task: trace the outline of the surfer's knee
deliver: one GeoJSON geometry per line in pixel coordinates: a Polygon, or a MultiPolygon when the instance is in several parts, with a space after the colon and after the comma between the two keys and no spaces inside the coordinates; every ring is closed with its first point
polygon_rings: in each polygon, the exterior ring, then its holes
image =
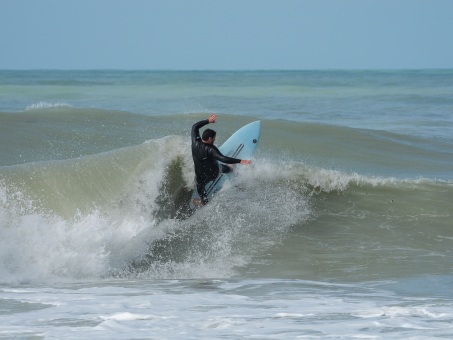
{"type": "Polygon", "coordinates": [[[222,163],[221,168],[222,173],[230,173],[233,169],[231,167],[224,164],[223,165],[222,163]]]}

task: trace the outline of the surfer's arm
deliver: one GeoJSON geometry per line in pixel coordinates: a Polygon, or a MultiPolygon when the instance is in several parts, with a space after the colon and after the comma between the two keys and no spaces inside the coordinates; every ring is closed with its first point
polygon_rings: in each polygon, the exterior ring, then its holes
{"type": "Polygon", "coordinates": [[[196,139],[200,139],[200,131],[199,133],[200,128],[206,125],[211,123],[215,123],[217,118],[217,115],[213,114],[211,114],[209,118],[210,119],[203,120],[196,123],[192,126],[191,136],[192,140],[192,142],[195,142],[196,139]]]}
{"type": "Polygon", "coordinates": [[[215,146],[211,146],[209,149],[208,154],[210,157],[214,159],[223,163],[230,164],[236,164],[241,163],[241,160],[239,159],[228,157],[223,155],[215,146]]]}
{"type": "Polygon", "coordinates": [[[192,141],[193,142],[195,142],[195,140],[200,139],[200,131],[199,133],[200,128],[208,124],[209,124],[209,120],[207,119],[195,123],[192,127],[191,135],[192,141]]]}

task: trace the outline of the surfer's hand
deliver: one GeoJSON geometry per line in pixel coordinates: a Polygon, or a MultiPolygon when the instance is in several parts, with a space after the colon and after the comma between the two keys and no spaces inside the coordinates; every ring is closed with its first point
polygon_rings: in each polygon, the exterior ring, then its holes
{"type": "Polygon", "coordinates": [[[249,165],[253,162],[250,160],[241,160],[240,164],[249,165]]]}
{"type": "Polygon", "coordinates": [[[211,114],[209,118],[209,123],[215,123],[217,118],[217,115],[215,114],[211,114]]]}

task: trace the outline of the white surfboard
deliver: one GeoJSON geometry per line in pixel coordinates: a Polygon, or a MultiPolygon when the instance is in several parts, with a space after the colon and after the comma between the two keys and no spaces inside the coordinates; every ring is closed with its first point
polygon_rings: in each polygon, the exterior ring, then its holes
{"type": "MultiPolygon", "coordinates": [[[[219,147],[220,152],[224,155],[229,157],[241,159],[251,159],[255,154],[261,134],[261,121],[256,121],[246,125],[238,130],[219,147]]],[[[207,194],[208,201],[211,201],[212,197],[221,189],[224,183],[234,172],[224,174],[220,173],[218,177],[213,181],[209,182],[205,187],[207,194]]],[[[194,210],[198,208],[194,203],[194,199],[196,200],[200,198],[195,185],[192,196],[189,203],[191,209],[194,210]]],[[[241,166],[239,163],[237,166],[241,166]]]]}

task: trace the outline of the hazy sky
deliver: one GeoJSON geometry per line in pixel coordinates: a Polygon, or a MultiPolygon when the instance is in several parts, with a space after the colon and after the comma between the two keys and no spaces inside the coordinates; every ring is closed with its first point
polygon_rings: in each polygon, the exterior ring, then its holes
{"type": "Polygon", "coordinates": [[[212,0],[0,0],[0,69],[162,69],[187,70],[298,69],[453,68],[453,0],[212,0]]]}

